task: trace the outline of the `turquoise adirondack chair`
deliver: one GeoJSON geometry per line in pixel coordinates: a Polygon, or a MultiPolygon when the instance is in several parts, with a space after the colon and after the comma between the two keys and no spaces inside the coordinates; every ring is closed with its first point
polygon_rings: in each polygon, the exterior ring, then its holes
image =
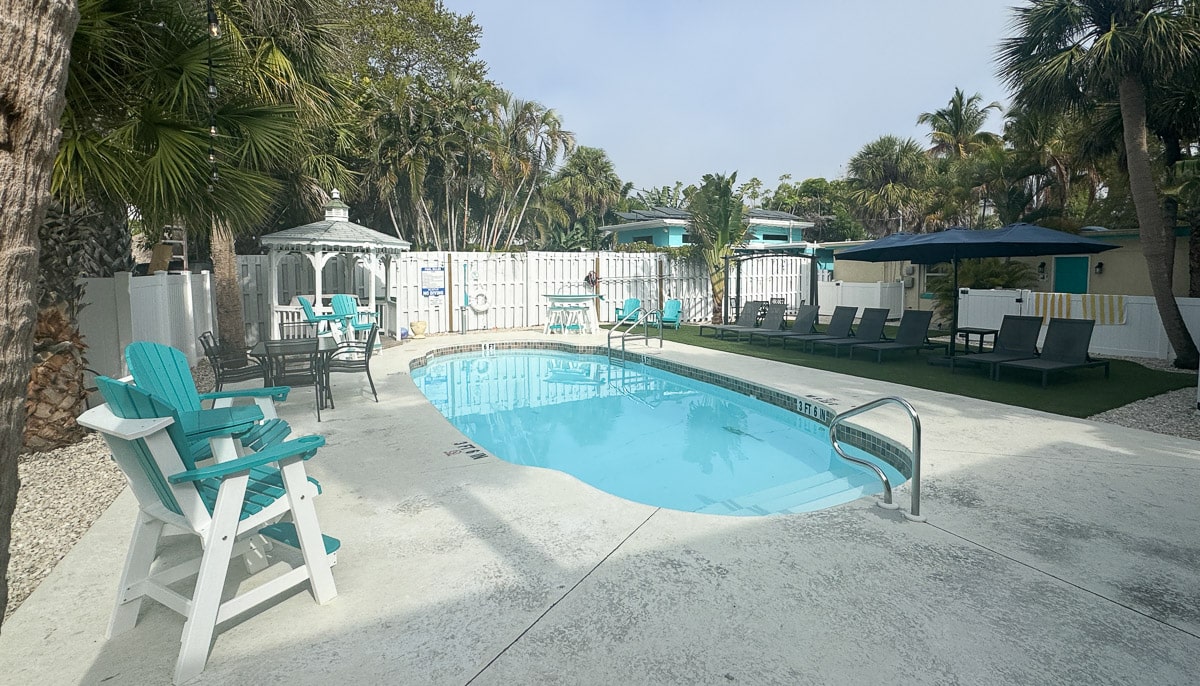
{"type": "Polygon", "coordinates": [[[332,308],[334,313],[342,318],[343,330],[356,334],[361,331],[368,331],[376,324],[377,312],[363,312],[359,310],[357,301],[352,295],[339,294],[332,297],[332,308]]]}
{"type": "MultiPolygon", "coordinates": [[[[244,389],[201,394],[197,390],[185,355],[175,348],[154,342],[138,341],[127,346],[125,352],[126,363],[137,386],[155,394],[186,417],[203,409],[203,401],[212,401],[214,407],[228,407],[235,413],[262,419],[240,438],[246,448],[257,450],[285,439],[290,433],[290,427],[278,417],[274,405],[275,401],[285,401],[291,389],[285,386],[244,389]],[[253,399],[255,405],[232,406],[233,401],[239,398],[253,399]]],[[[206,452],[207,441],[197,441],[193,451],[200,460],[206,452]]]]}
{"type": "Polygon", "coordinates": [[[634,314],[636,310],[641,307],[641,302],[639,298],[627,298],[624,302],[623,306],[615,307],[614,312],[618,321],[624,320],[634,314]]]}
{"type": "Polygon", "coordinates": [[[298,295],[297,300],[301,306],[308,323],[314,325],[319,335],[330,335],[334,332],[332,326],[336,323],[339,327],[344,321],[344,316],[336,314],[328,314],[320,315],[316,314],[312,303],[306,298],[298,295]]]}
{"type": "Polygon", "coordinates": [[[178,684],[198,676],[205,666],[217,623],[229,621],[306,582],[320,605],[337,596],[332,571],[340,541],[322,534],[314,506],[316,489],[306,477],[304,465],[325,442],[321,436],[307,436],[278,444],[243,457],[223,450],[216,463],[199,468],[188,457],[188,441],[197,434],[217,438],[248,429],[252,425],[226,408],[207,411],[202,422],[193,422],[188,434],[178,410],[144,389],[101,376],[95,380],[107,403],[81,414],[78,423],[101,433],[130,484],[139,509],[107,635],[115,636],[135,628],[143,598],[151,598],[186,617],[173,680],[178,684]],[[252,574],[272,566],[272,579],[222,602],[230,560],[243,555],[252,574]],[[203,551],[200,557],[178,562],[179,548],[162,540],[165,530],[195,534],[203,551]],[[278,463],[281,483],[266,483],[255,478],[255,469],[278,463]],[[196,580],[190,597],[178,590],[179,582],[194,576],[196,580]],[[267,537],[275,543],[270,560],[259,537],[267,537]],[[281,562],[291,570],[275,574],[281,562]]]}
{"type": "Polygon", "coordinates": [[[682,301],[677,299],[668,299],[665,303],[659,319],[660,326],[670,326],[678,331],[680,324],[682,301]]]}

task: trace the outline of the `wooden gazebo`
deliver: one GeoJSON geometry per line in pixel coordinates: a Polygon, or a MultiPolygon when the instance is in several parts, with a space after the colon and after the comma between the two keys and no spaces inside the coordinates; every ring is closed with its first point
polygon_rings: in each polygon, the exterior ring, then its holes
{"type": "Polygon", "coordinates": [[[349,221],[349,207],[341,201],[339,191],[334,188],[329,202],[325,207],[325,219],[263,236],[260,241],[268,249],[269,269],[268,281],[269,285],[272,331],[277,331],[281,317],[279,298],[279,268],[283,256],[293,253],[301,254],[308,259],[314,270],[314,305],[320,308],[323,301],[322,271],[329,260],[339,255],[353,255],[356,261],[364,264],[371,275],[367,296],[370,311],[376,311],[376,276],[382,274],[386,280],[392,258],[411,249],[409,242],[349,221]]]}

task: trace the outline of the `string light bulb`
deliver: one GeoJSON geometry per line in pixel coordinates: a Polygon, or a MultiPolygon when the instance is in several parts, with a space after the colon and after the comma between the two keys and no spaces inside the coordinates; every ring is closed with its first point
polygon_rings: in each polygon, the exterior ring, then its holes
{"type": "Polygon", "coordinates": [[[221,34],[221,30],[217,15],[211,0],[207,4],[207,18],[209,26],[208,28],[210,36],[214,38],[219,38],[221,34]]]}
{"type": "Polygon", "coordinates": [[[214,79],[210,76],[208,79],[208,97],[212,99],[217,98],[218,94],[218,90],[214,79]]]}

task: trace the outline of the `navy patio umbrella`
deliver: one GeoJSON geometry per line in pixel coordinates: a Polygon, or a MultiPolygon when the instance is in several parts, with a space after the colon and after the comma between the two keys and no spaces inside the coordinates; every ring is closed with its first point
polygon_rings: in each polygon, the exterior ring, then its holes
{"type": "Polygon", "coordinates": [[[1114,245],[1068,233],[1025,223],[1014,223],[998,229],[982,230],[955,228],[928,234],[895,234],[836,253],[835,259],[875,262],[896,261],[908,261],[919,264],[951,263],[953,267],[953,287],[955,295],[952,308],[950,354],[954,355],[958,326],[958,269],[960,260],[976,258],[1055,255],[1094,254],[1120,247],[1114,245]]]}

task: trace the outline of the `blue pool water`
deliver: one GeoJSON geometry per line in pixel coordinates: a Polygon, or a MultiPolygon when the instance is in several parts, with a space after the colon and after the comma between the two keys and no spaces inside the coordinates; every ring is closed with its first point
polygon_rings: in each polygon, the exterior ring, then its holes
{"type": "MultiPolygon", "coordinates": [[[[528,350],[438,357],[413,372],[413,379],[425,395],[454,425],[480,447],[509,463],[558,469],[606,492],[634,501],[678,510],[736,515],[756,515],[817,510],[883,490],[877,476],[836,456],[829,444],[824,425],[754,398],[644,365],[610,366],[606,357],[528,350]]],[[[872,458],[896,485],[906,480],[895,468],[881,460],[872,458]]]]}

